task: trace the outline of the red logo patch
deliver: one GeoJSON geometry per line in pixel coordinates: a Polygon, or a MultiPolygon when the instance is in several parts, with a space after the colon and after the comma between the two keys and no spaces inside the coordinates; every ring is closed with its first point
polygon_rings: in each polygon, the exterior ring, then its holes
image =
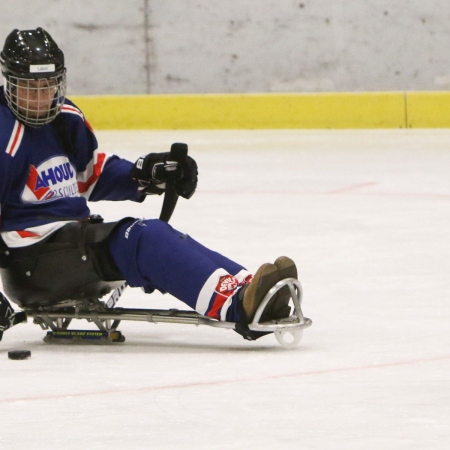
{"type": "Polygon", "coordinates": [[[235,290],[239,283],[237,279],[231,275],[228,275],[220,277],[216,290],[220,293],[228,292],[233,291],[235,290]]]}

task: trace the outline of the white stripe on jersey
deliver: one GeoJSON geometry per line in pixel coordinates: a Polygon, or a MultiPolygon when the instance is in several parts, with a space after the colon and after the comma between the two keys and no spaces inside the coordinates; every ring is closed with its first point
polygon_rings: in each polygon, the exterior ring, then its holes
{"type": "Polygon", "coordinates": [[[16,120],[13,130],[6,149],[6,153],[13,157],[14,157],[21,143],[23,137],[25,126],[16,120]]]}
{"type": "Polygon", "coordinates": [[[84,116],[81,111],[77,108],[73,106],[66,104],[64,104],[60,112],[73,114],[77,115],[84,120],[84,116]]]}
{"type": "Polygon", "coordinates": [[[66,225],[70,221],[63,221],[59,222],[55,222],[51,223],[28,228],[24,230],[10,231],[5,231],[1,232],[1,236],[8,247],[12,248],[23,247],[31,245],[36,243],[44,239],[50,234],[66,225]]]}

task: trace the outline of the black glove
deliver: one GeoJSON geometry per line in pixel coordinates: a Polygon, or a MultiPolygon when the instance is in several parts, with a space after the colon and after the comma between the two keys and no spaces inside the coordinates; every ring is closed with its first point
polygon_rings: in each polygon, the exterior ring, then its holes
{"type": "Polygon", "coordinates": [[[175,160],[169,152],[151,153],[138,159],[131,170],[131,174],[132,178],[138,181],[140,186],[140,190],[146,194],[162,194],[165,190],[167,182],[173,183],[177,194],[187,199],[193,195],[197,186],[198,178],[198,171],[196,162],[190,156],[186,156],[185,160],[181,162],[175,160]]]}
{"type": "Polygon", "coordinates": [[[12,308],[9,302],[4,295],[0,291],[0,340],[2,339],[3,333],[6,330],[19,323],[23,322],[27,320],[26,315],[23,311],[15,312],[12,308]]]}

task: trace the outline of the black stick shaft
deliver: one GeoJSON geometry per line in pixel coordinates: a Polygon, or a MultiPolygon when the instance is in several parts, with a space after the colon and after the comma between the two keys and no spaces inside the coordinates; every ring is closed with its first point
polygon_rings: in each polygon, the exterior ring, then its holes
{"type": "MultiPolygon", "coordinates": [[[[178,199],[178,195],[175,188],[174,184],[171,182],[167,182],[166,187],[163,204],[160,215],[160,220],[167,222],[169,222],[177,203],[178,199]]],[[[171,147],[170,156],[172,160],[182,163],[186,160],[188,149],[187,145],[183,143],[174,143],[171,147]]]]}

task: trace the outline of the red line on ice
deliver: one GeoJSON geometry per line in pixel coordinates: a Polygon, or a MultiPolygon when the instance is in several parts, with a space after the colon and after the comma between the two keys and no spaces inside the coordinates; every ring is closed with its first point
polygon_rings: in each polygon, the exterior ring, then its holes
{"type": "Polygon", "coordinates": [[[293,373],[289,374],[270,375],[259,377],[247,377],[235,378],[213,381],[203,381],[188,383],[181,383],[133,388],[86,392],[35,396],[27,397],[17,397],[0,399],[0,403],[7,403],[39,401],[98,396],[103,395],[132,394],[143,392],[159,391],[177,389],[184,389],[196,387],[204,387],[249,382],[253,383],[280,379],[330,374],[368,370],[405,366],[442,361],[450,359],[450,355],[444,355],[429,358],[425,358],[361,366],[334,368],[293,373]]]}
{"type": "Polygon", "coordinates": [[[366,182],[368,183],[363,183],[349,186],[327,192],[327,194],[337,194],[345,192],[352,191],[366,187],[378,184],[377,182],[366,182]]]}

